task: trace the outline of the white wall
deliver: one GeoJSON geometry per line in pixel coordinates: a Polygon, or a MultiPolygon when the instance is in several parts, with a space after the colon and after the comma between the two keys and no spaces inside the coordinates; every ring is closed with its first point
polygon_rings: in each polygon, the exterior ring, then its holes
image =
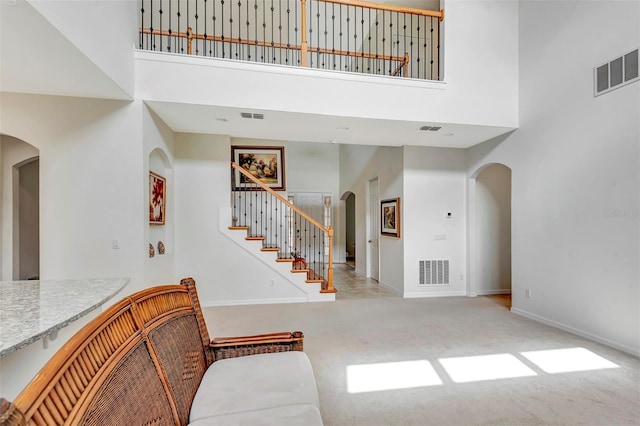
{"type": "Polygon", "coordinates": [[[207,58],[179,57],[163,54],[136,54],[137,94],[147,100],[259,109],[356,117],[451,123],[462,123],[515,128],[518,124],[517,84],[518,60],[518,3],[514,1],[486,1],[448,0],[445,5],[446,13],[444,24],[445,80],[439,83],[381,76],[371,76],[274,65],[266,65],[207,58]],[[401,100],[392,104],[389,108],[389,100],[401,100]],[[336,94],[340,94],[340,101],[336,103],[336,94]]]}
{"type": "Polygon", "coordinates": [[[404,297],[425,297],[462,295],[466,294],[466,236],[465,227],[466,215],[465,184],[465,151],[456,149],[415,147],[404,147],[404,156],[403,227],[404,251],[404,297]],[[419,285],[419,260],[446,260],[450,260],[450,285],[419,285]],[[446,217],[450,211],[451,218],[446,217]]]}
{"type": "Polygon", "coordinates": [[[2,260],[2,280],[14,280],[14,217],[15,175],[14,166],[27,160],[32,159],[38,156],[38,150],[33,146],[11,136],[0,134],[1,178],[2,225],[1,228],[2,242],[1,246],[2,260]]]}
{"type": "Polygon", "coordinates": [[[495,294],[507,294],[511,292],[511,169],[497,163],[484,169],[476,179],[476,212],[474,220],[477,232],[477,252],[478,282],[475,288],[476,293],[480,295],[495,294]]]}
{"type": "Polygon", "coordinates": [[[139,7],[137,2],[128,0],[124,1],[102,0],[83,1],[75,0],[54,1],[38,0],[28,0],[31,5],[86,56],[94,63],[112,80],[132,98],[134,91],[135,72],[132,48],[138,47],[138,36],[137,11],[139,7]]]}
{"type": "Polygon", "coordinates": [[[639,248],[640,174],[639,154],[640,126],[640,84],[634,83],[597,98],[593,98],[593,67],[638,47],[640,36],[640,6],[639,2],[587,1],[540,2],[527,1],[520,3],[520,129],[504,140],[489,141],[469,150],[469,177],[486,164],[497,162],[512,168],[512,295],[513,311],[600,341],[632,353],[640,354],[640,252],[639,248]],[[531,298],[525,297],[525,289],[531,290],[531,298]],[[550,63],[555,71],[549,74],[550,63]]]}
{"type": "Polygon", "coordinates": [[[143,111],[144,168],[145,196],[143,205],[144,225],[144,240],[147,245],[151,244],[154,250],[154,257],[147,256],[144,263],[144,278],[146,287],[163,284],[176,283],[182,278],[175,275],[175,218],[176,204],[175,181],[173,168],[175,135],[154,113],[144,106],[143,111]],[[166,188],[165,225],[149,225],[148,220],[148,204],[149,200],[148,179],[148,170],[166,178],[166,188]],[[161,254],[159,248],[159,242],[164,243],[165,253],[161,254]]]}
{"type": "Polygon", "coordinates": [[[131,277],[129,290],[134,291],[142,286],[142,260],[146,250],[143,240],[143,190],[142,151],[141,102],[124,102],[1,93],[0,104],[3,118],[0,124],[0,133],[13,136],[30,144],[40,151],[40,271],[42,279],[131,277]],[[112,249],[112,239],[119,239],[120,249],[112,249]]]}

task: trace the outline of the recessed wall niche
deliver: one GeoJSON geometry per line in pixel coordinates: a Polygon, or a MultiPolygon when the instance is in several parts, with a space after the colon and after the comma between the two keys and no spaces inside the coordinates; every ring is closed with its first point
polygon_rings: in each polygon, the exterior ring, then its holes
{"type": "Polygon", "coordinates": [[[154,247],[155,255],[156,259],[173,252],[173,241],[174,219],[173,215],[175,202],[175,198],[173,192],[173,168],[170,160],[165,151],[160,148],[156,148],[149,153],[149,160],[147,201],[148,211],[146,216],[147,220],[148,234],[148,244],[154,247]]]}

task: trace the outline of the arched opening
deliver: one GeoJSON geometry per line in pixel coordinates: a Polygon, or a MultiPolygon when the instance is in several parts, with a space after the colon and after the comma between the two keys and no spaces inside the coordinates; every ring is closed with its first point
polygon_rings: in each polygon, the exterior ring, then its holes
{"type": "Polygon", "coordinates": [[[356,204],[356,198],[355,193],[349,192],[345,200],[345,242],[346,264],[354,268],[355,268],[356,250],[356,214],[355,210],[356,204]]]}
{"type": "Polygon", "coordinates": [[[511,169],[505,165],[494,163],[479,169],[472,178],[473,189],[470,193],[470,202],[473,206],[470,210],[470,238],[472,242],[470,249],[470,262],[472,266],[470,274],[470,295],[502,295],[501,301],[510,308],[511,280],[511,169]]]}
{"type": "Polygon", "coordinates": [[[169,158],[165,151],[160,148],[154,148],[149,155],[149,197],[148,201],[149,211],[149,225],[148,229],[149,241],[149,257],[153,257],[173,252],[173,206],[175,205],[173,195],[171,191],[173,179],[173,169],[169,158]]]}
{"type": "Polygon", "coordinates": [[[1,161],[0,188],[3,210],[1,221],[2,238],[0,246],[3,261],[1,266],[2,280],[17,280],[38,279],[40,275],[40,173],[39,150],[30,144],[9,135],[0,135],[0,157],[1,161]]]}
{"type": "Polygon", "coordinates": [[[14,241],[18,244],[14,251],[14,258],[15,266],[13,275],[15,280],[26,280],[39,279],[40,273],[39,236],[39,161],[37,157],[15,166],[17,177],[14,198],[17,202],[14,206],[14,241]]]}

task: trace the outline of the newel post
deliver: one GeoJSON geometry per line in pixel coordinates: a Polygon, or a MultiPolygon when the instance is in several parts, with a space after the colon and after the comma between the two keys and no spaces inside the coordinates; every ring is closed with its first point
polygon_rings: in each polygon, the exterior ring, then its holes
{"type": "Polygon", "coordinates": [[[193,34],[192,27],[188,27],[187,32],[187,52],[188,54],[192,54],[192,48],[193,34]]]}
{"type": "Polygon", "coordinates": [[[324,196],[323,205],[324,203],[324,218],[325,222],[324,224],[328,231],[327,233],[328,237],[328,254],[327,277],[327,285],[326,289],[322,289],[320,293],[335,293],[336,291],[333,285],[333,237],[334,231],[331,225],[331,196],[324,196]]]}
{"type": "Polygon", "coordinates": [[[306,0],[301,0],[301,66],[305,67],[309,67],[308,60],[308,48],[306,32],[306,0]]]}

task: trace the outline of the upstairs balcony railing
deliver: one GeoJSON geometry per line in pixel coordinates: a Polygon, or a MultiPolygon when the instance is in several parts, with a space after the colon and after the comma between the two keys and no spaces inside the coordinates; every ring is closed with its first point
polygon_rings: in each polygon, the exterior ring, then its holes
{"type": "Polygon", "coordinates": [[[139,48],[145,50],[176,53],[255,62],[316,68],[330,70],[434,80],[440,80],[441,56],[441,37],[440,24],[444,17],[444,11],[433,11],[393,6],[352,0],[140,0],[139,20],[140,24],[139,48]]]}

